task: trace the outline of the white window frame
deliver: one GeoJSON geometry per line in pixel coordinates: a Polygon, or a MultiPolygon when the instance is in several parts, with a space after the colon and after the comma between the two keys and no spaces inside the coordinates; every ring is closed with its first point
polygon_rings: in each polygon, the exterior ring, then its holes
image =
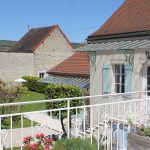
{"type": "Polygon", "coordinates": [[[124,93],[125,91],[125,64],[121,63],[117,63],[113,65],[114,67],[113,66],[114,76],[114,92],[117,93],[124,93]],[[115,71],[116,65],[119,65],[120,66],[120,70],[119,74],[118,73],[116,74],[116,69],[115,71]],[[121,90],[123,90],[122,87],[122,76],[124,75],[124,91],[121,90]],[[118,75],[119,75],[120,76],[119,83],[116,82],[116,75],[118,75]],[[116,85],[119,85],[119,92],[116,91],[116,85]],[[124,73],[123,75],[122,72],[122,67],[124,64],[124,73]]]}

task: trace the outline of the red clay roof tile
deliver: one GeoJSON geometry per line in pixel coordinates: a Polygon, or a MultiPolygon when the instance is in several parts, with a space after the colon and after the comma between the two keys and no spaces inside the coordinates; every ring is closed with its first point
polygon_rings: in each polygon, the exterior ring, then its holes
{"type": "Polygon", "coordinates": [[[67,59],[50,70],[49,69],[48,73],[53,74],[57,74],[72,75],[85,76],[89,76],[90,65],[88,55],[87,53],[76,52],[75,54],[71,56],[67,59]]]}
{"type": "Polygon", "coordinates": [[[125,0],[125,1],[121,6],[106,22],[102,27],[88,37],[96,36],[107,35],[124,33],[135,32],[145,31],[150,30],[150,0],[125,0]]]}

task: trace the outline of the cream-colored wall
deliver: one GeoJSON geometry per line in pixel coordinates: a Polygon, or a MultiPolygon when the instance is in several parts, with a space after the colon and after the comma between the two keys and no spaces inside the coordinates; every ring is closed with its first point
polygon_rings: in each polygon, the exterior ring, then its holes
{"type": "MultiPolygon", "coordinates": [[[[110,73],[110,81],[111,93],[115,93],[115,84],[113,70],[113,64],[121,64],[125,63],[125,59],[124,54],[121,53],[121,51],[116,51],[112,50],[114,51],[97,51],[96,54],[96,68],[97,69],[90,67],[90,95],[102,95],[102,68],[103,64],[111,64],[110,73]]],[[[147,66],[149,64],[150,66],[150,64],[146,59],[145,55],[145,51],[136,51],[135,49],[134,66],[132,82],[132,91],[138,91],[145,90],[146,86],[146,76],[144,77],[143,75],[145,70],[143,66],[147,66]],[[145,86],[144,84],[145,81],[145,86]]],[[[99,114],[103,114],[106,113],[109,117],[112,116],[112,106],[114,106],[113,113],[113,117],[118,117],[118,113],[119,111],[119,115],[122,116],[124,115],[124,110],[122,104],[120,104],[119,109],[117,107],[116,109],[114,108],[118,105],[108,105],[108,107],[106,107],[100,106],[99,108],[97,107],[94,108],[93,115],[93,124],[98,124],[97,120],[98,116],[98,108],[99,110],[99,114]]],[[[125,100],[131,100],[131,98],[129,97],[124,97],[120,95],[121,96],[113,96],[109,97],[109,96],[93,98],[90,99],[90,104],[107,103],[125,100]]],[[[135,111],[135,109],[127,104],[126,105],[126,110],[129,112],[135,111]]],[[[140,104],[141,105],[137,104],[136,106],[139,110],[139,108],[144,111],[144,107],[140,104]]],[[[134,95],[131,96],[136,97],[145,96],[143,95],[133,94],[134,95]]],[[[100,120],[103,118],[99,118],[100,120]]]]}
{"type": "MultiPolygon", "coordinates": [[[[96,54],[96,69],[95,69],[91,67],[90,73],[91,71],[90,78],[90,94],[93,95],[97,95],[102,94],[102,68],[103,64],[118,64],[125,63],[125,58],[121,51],[116,51],[112,50],[114,51],[97,51],[96,54]]],[[[146,84],[144,85],[145,80],[146,77],[143,76],[144,70],[143,66],[149,62],[147,61],[146,60],[145,53],[144,49],[143,51],[139,51],[135,50],[134,62],[133,79],[132,87],[132,91],[136,91],[145,90],[146,88],[146,84]]],[[[113,65],[111,65],[110,74],[110,81],[111,93],[115,93],[114,82],[113,65]]]]}
{"type": "Polygon", "coordinates": [[[27,75],[34,76],[38,76],[40,71],[47,71],[56,65],[60,63],[70,56],[74,53],[73,49],[64,36],[57,27],[44,42],[32,53],[18,53],[0,52],[0,78],[1,78],[6,81],[12,81],[22,76],[27,75]]]}
{"type": "Polygon", "coordinates": [[[44,42],[35,50],[34,55],[34,75],[37,76],[39,71],[47,71],[63,61],[74,53],[72,48],[58,28],[56,28],[44,42]]]}
{"type": "Polygon", "coordinates": [[[33,73],[33,53],[9,53],[1,52],[0,55],[0,78],[5,81],[10,82],[8,81],[12,81],[18,78],[26,75],[31,75],[32,77],[33,73]]]}

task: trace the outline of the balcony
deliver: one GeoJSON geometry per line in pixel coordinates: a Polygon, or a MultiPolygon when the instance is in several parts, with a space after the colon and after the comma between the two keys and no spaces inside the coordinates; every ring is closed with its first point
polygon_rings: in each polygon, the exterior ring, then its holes
{"type": "Polygon", "coordinates": [[[23,144],[22,142],[24,137],[29,135],[33,136],[37,133],[44,133],[47,137],[51,136],[57,136],[57,140],[63,137],[64,133],[62,129],[61,122],[61,116],[64,111],[67,113],[67,117],[63,121],[66,132],[67,138],[75,137],[79,137],[83,139],[89,138],[92,145],[94,138],[97,143],[97,149],[99,150],[102,145],[104,150],[127,150],[128,145],[128,141],[127,137],[129,132],[135,132],[141,123],[147,126],[150,110],[150,99],[146,91],[141,91],[139,92],[135,92],[115,94],[78,97],[71,98],[57,99],[45,100],[28,102],[24,102],[10,103],[0,104],[0,107],[12,107],[26,105],[42,104],[43,103],[66,101],[67,107],[60,108],[48,110],[43,110],[31,112],[25,112],[10,114],[6,114],[0,115],[0,132],[1,150],[4,147],[12,150],[19,146],[19,149],[23,149],[23,144]],[[79,99],[82,99],[85,103],[90,100],[90,105],[74,106],[73,108],[70,103],[79,99]],[[13,120],[17,115],[20,120],[20,127],[14,128],[13,120]],[[3,122],[6,117],[9,122],[9,128],[4,129],[3,122]],[[24,122],[25,118],[29,121],[29,125],[27,128],[24,122]],[[57,112],[57,117],[54,117],[54,112],[57,112]],[[134,127],[131,125],[134,124],[134,127]]]}

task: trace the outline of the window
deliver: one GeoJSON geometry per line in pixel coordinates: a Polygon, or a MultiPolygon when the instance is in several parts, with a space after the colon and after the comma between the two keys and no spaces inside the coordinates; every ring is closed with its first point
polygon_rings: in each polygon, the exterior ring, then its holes
{"type": "Polygon", "coordinates": [[[40,78],[44,78],[45,76],[45,72],[39,72],[39,76],[40,78]]]}
{"type": "Polygon", "coordinates": [[[115,67],[115,92],[118,93],[124,93],[125,91],[125,66],[122,64],[116,64],[115,67]]]}

